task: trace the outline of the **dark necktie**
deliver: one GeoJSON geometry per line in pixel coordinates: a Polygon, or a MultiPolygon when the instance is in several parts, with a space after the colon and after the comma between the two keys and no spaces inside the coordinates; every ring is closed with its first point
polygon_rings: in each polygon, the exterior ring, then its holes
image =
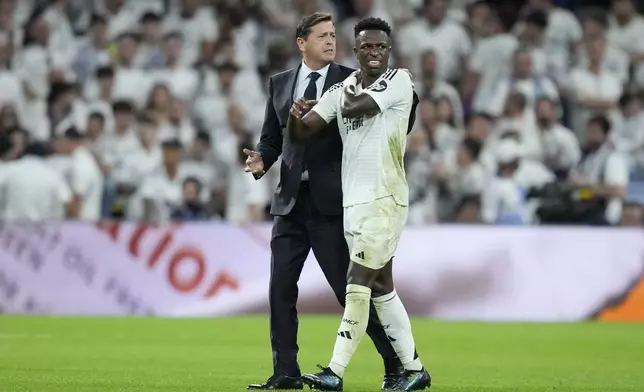
{"type": "MultiPolygon", "coordinates": [[[[309,81],[307,88],[304,93],[304,98],[308,100],[317,100],[317,90],[316,81],[320,78],[320,74],[316,72],[313,72],[308,75],[309,81]]],[[[302,164],[302,172],[307,171],[307,166],[305,157],[303,157],[302,164]]]]}

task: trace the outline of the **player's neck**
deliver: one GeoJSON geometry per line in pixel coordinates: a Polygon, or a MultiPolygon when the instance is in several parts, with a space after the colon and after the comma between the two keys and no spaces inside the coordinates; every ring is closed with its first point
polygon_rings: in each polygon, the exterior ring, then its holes
{"type": "Polygon", "coordinates": [[[328,62],[320,61],[316,61],[305,56],[304,55],[303,60],[304,64],[311,70],[313,71],[317,71],[325,67],[329,64],[328,62]]]}

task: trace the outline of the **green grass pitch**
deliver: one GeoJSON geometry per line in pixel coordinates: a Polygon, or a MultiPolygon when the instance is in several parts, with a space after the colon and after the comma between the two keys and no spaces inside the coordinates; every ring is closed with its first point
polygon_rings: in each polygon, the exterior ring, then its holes
{"type": "MultiPolygon", "coordinates": [[[[153,392],[191,392],[244,391],[247,384],[262,381],[271,374],[271,356],[268,338],[268,321],[266,317],[206,319],[4,317],[0,317],[0,392],[100,392],[104,391],[153,392]]],[[[499,392],[504,391],[539,392],[644,391],[644,325],[597,323],[563,324],[517,324],[453,323],[414,319],[413,326],[419,353],[435,379],[432,392],[477,391],[499,392]]],[[[338,316],[302,316],[300,323],[300,363],[303,371],[314,371],[317,363],[326,365],[330,357],[339,320],[338,316]]],[[[363,342],[345,377],[345,391],[379,391],[383,367],[368,337],[363,342]]]]}

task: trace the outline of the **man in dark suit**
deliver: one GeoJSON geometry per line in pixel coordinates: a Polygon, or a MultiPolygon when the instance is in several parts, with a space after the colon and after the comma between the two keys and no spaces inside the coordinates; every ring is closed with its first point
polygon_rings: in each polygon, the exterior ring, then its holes
{"type": "MultiPolygon", "coordinates": [[[[261,137],[256,151],[243,150],[247,156],[246,169],[258,179],[282,156],[280,171],[280,183],[274,195],[271,210],[274,220],[271,243],[272,256],[269,298],[271,339],[274,373],[266,383],[249,385],[248,389],[264,390],[273,389],[302,389],[301,373],[297,361],[297,334],[298,324],[296,304],[298,293],[297,283],[305,261],[311,249],[339,302],[344,306],[347,273],[350,257],[344,236],[341,179],[342,142],[336,123],[330,124],[325,131],[302,143],[291,142],[285,130],[292,102],[300,98],[316,100],[333,85],[342,81],[352,74],[355,70],[335,63],[335,28],[330,14],[315,13],[303,18],[296,28],[297,44],[303,56],[303,62],[297,67],[270,77],[268,90],[269,94],[261,137]]],[[[382,389],[390,389],[395,385],[404,370],[372,306],[367,332],[385,362],[385,377],[382,389]]]]}

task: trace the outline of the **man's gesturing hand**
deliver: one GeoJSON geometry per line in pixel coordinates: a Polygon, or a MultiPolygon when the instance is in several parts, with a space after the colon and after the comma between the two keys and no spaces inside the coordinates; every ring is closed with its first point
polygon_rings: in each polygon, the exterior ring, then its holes
{"type": "Polygon", "coordinates": [[[262,175],[265,173],[264,168],[264,163],[262,158],[259,152],[249,150],[245,148],[242,152],[248,157],[245,162],[246,166],[245,167],[245,172],[249,172],[256,175],[262,175]]]}
{"type": "Polygon", "coordinates": [[[290,110],[290,114],[295,118],[300,119],[310,111],[310,109],[318,102],[315,100],[306,100],[305,98],[301,98],[294,102],[290,110]]]}

